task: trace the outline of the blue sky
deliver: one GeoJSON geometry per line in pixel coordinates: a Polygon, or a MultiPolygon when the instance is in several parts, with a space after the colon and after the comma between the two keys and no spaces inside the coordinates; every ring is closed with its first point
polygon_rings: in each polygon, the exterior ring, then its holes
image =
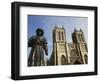
{"type": "MultiPolygon", "coordinates": [[[[86,17],[78,17],[64,16],[53,16],[39,15],[28,15],[28,38],[30,38],[32,36],[36,35],[36,32],[35,32],[37,28],[42,28],[44,31],[44,35],[46,38],[48,42],[48,53],[49,53],[48,57],[49,59],[52,52],[52,47],[53,49],[52,44],[52,31],[55,25],[58,26],[63,26],[65,28],[66,32],[66,36],[67,42],[72,42],[72,38],[71,35],[74,31],[75,28],[79,30],[80,30],[80,28],[83,30],[86,41],[87,43],[88,34],[87,36],[88,32],[88,18],[86,17]]],[[[28,48],[28,56],[30,52],[30,48],[28,48]]]]}

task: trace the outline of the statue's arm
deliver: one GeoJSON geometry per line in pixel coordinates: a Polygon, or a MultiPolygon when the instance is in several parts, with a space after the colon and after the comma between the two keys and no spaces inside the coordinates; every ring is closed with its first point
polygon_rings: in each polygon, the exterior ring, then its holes
{"type": "Polygon", "coordinates": [[[48,55],[48,48],[47,44],[44,44],[44,46],[45,54],[48,55]]]}
{"type": "Polygon", "coordinates": [[[44,46],[45,54],[48,55],[48,50],[47,41],[44,37],[44,46]]]}

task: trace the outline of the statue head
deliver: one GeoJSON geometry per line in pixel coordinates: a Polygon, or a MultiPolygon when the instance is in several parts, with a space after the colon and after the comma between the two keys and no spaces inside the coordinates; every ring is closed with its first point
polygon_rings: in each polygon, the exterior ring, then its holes
{"type": "Polygon", "coordinates": [[[42,29],[38,28],[36,31],[36,35],[39,36],[43,36],[44,35],[44,31],[42,29]]]}

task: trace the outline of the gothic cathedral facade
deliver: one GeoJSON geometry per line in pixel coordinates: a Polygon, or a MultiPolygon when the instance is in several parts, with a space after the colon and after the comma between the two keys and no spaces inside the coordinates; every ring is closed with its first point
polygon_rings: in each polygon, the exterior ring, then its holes
{"type": "Polygon", "coordinates": [[[69,65],[73,64],[71,65],[76,64],[87,64],[88,62],[88,52],[87,43],[86,43],[83,31],[81,29],[79,30],[74,29],[74,32],[72,34],[72,43],[68,43],[67,41],[66,32],[64,27],[60,27],[56,26],[55,27],[52,33],[53,37],[52,35],[53,39],[53,49],[52,54],[50,60],[50,64],[53,65],[69,65]]]}

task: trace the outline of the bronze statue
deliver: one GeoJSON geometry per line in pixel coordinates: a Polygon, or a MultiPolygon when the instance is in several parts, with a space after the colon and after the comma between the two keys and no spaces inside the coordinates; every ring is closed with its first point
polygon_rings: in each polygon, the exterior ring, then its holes
{"type": "Polygon", "coordinates": [[[38,28],[36,31],[36,36],[31,36],[33,37],[29,38],[28,45],[28,47],[32,47],[28,60],[28,66],[43,66],[44,64],[44,51],[47,56],[48,54],[47,41],[45,37],[42,35],[44,35],[44,31],[42,29],[38,28]]]}

